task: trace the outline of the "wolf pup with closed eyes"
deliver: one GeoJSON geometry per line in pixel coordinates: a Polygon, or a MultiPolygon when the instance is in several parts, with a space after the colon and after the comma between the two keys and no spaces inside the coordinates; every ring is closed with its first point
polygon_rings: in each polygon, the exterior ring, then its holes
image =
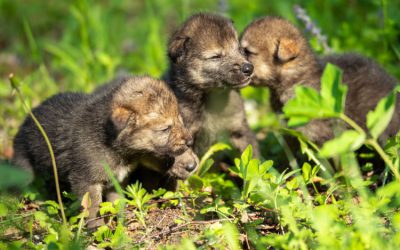
{"type": "MultiPolygon", "coordinates": [[[[176,97],[167,85],[162,81],[147,77],[124,77],[116,80],[103,89],[92,94],[66,93],[57,95],[52,97],[33,110],[34,113],[46,132],[54,150],[60,181],[70,187],[71,191],[81,197],[88,191],[92,202],[89,218],[95,218],[104,193],[112,186],[109,178],[104,169],[106,163],[119,181],[123,182],[129,173],[135,169],[144,156],[151,154],[157,157],[174,157],[182,154],[189,150],[192,139],[188,131],[183,124],[179,112],[176,97]]],[[[44,139],[29,116],[21,126],[14,140],[14,155],[12,159],[13,164],[32,172],[36,177],[52,173],[51,160],[44,139]]],[[[102,220],[92,221],[89,227],[99,226],[102,220]]]]}
{"type": "MultiPolygon", "coordinates": [[[[345,113],[359,125],[366,130],[366,116],[369,111],[374,109],[381,98],[385,96],[396,87],[396,80],[385,72],[381,67],[371,60],[356,54],[335,55],[318,58],[314,53],[302,33],[292,24],[288,21],[278,17],[265,17],[254,21],[246,27],[241,37],[241,45],[245,52],[249,61],[254,65],[253,85],[270,87],[272,106],[276,111],[280,111],[283,105],[294,96],[294,86],[299,84],[320,90],[320,81],[323,70],[328,62],[336,65],[343,70],[343,81],[348,87],[348,91],[345,106],[345,113]]],[[[305,126],[298,129],[313,141],[320,145],[333,137],[331,120],[314,120],[305,126]]],[[[381,141],[397,133],[400,127],[400,103],[398,98],[393,117],[388,127],[381,137],[381,141]]]]}
{"type": "Polygon", "coordinates": [[[181,114],[185,125],[189,130],[194,139],[194,151],[199,155],[203,155],[211,145],[222,139],[228,139],[238,151],[243,151],[249,144],[253,145],[255,156],[259,155],[257,142],[254,135],[250,129],[246,118],[243,101],[238,90],[249,84],[253,73],[253,67],[241,52],[236,31],[231,20],[224,17],[212,14],[196,14],[189,18],[175,33],[170,40],[168,47],[168,55],[170,63],[169,69],[164,78],[171,87],[177,97],[181,114]]]}

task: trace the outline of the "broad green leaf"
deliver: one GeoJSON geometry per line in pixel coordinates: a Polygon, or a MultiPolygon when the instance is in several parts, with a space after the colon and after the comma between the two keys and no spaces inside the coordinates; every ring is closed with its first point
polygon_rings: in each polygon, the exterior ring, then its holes
{"type": "Polygon", "coordinates": [[[152,198],[156,198],[161,196],[165,194],[167,191],[166,189],[162,188],[158,188],[157,190],[153,190],[152,194],[152,198]]]}
{"type": "Polygon", "coordinates": [[[367,115],[367,126],[369,131],[373,138],[378,138],[382,132],[386,129],[392,118],[395,109],[396,97],[396,92],[392,91],[389,95],[380,100],[375,109],[376,110],[370,111],[367,115]]]}
{"type": "Polygon", "coordinates": [[[249,163],[248,163],[246,176],[246,180],[249,180],[255,177],[256,177],[260,176],[259,169],[259,160],[257,159],[251,159],[249,163]]]}
{"type": "Polygon", "coordinates": [[[248,146],[243,152],[241,156],[241,160],[244,165],[247,165],[252,158],[253,154],[252,147],[252,145],[248,145],[248,146]]]}
{"type": "Polygon", "coordinates": [[[188,182],[191,188],[195,190],[201,190],[204,186],[204,182],[202,178],[201,178],[197,175],[193,175],[189,177],[188,182]]]}
{"type": "Polygon", "coordinates": [[[323,74],[321,78],[321,95],[324,106],[329,109],[333,112],[338,113],[342,113],[344,109],[346,93],[347,93],[347,86],[342,84],[342,73],[341,69],[336,66],[332,64],[328,63],[325,68],[323,74]]]}
{"type": "Polygon", "coordinates": [[[320,166],[316,165],[318,166],[314,166],[312,169],[311,173],[311,177],[315,177],[318,172],[320,168],[320,166]]]}
{"type": "Polygon", "coordinates": [[[44,203],[46,206],[47,204],[46,209],[49,215],[50,214],[58,214],[59,206],[60,205],[56,202],[52,200],[47,200],[49,201],[45,201],[44,203]]]}
{"type": "Polygon", "coordinates": [[[268,160],[259,165],[259,174],[262,176],[266,174],[273,165],[273,161],[272,160],[268,160]]]}
{"type": "Polygon", "coordinates": [[[297,86],[295,90],[295,97],[287,102],[283,109],[285,115],[289,120],[288,124],[291,126],[303,125],[312,119],[319,119],[326,118],[337,117],[338,115],[330,105],[325,103],[322,98],[315,89],[308,87],[301,86],[297,86]]]}
{"type": "Polygon", "coordinates": [[[317,90],[313,88],[302,86],[296,86],[295,91],[295,97],[287,102],[283,109],[285,115],[288,119],[288,126],[299,126],[304,125],[312,119],[318,119],[338,117],[344,110],[345,97],[347,92],[347,86],[341,83],[341,70],[332,64],[328,64],[325,69],[321,79],[321,93],[319,94],[317,90]]]}
{"type": "Polygon", "coordinates": [[[323,146],[320,152],[320,155],[324,157],[332,157],[332,156],[341,154],[347,152],[357,150],[364,142],[366,138],[366,136],[363,132],[362,134],[356,131],[352,130],[349,130],[345,131],[338,137],[326,142],[323,146]]]}
{"type": "Polygon", "coordinates": [[[292,179],[286,183],[286,187],[290,190],[293,190],[299,187],[299,183],[297,179],[298,178],[294,178],[292,179]]]}
{"type": "Polygon", "coordinates": [[[95,236],[96,241],[101,242],[108,239],[112,237],[112,231],[107,225],[103,225],[98,228],[97,228],[96,232],[93,233],[94,238],[95,236]]]}
{"type": "Polygon", "coordinates": [[[118,211],[117,210],[113,204],[112,202],[102,202],[100,205],[100,209],[99,211],[100,215],[103,215],[107,213],[116,214],[117,214],[118,211]]]}
{"type": "Polygon", "coordinates": [[[295,91],[295,97],[287,102],[283,109],[285,114],[288,118],[295,116],[295,117],[318,118],[322,116],[321,112],[323,111],[321,108],[321,98],[316,90],[312,88],[301,86],[296,86],[295,91]]]}

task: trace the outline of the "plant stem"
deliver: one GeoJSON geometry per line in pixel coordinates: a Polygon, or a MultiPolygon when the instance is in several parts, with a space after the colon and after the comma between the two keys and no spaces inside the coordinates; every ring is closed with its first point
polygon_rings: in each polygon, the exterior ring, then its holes
{"type": "MultiPolygon", "coordinates": [[[[400,181],[400,174],[398,169],[393,163],[390,159],[376,140],[377,139],[372,138],[368,138],[365,142],[366,145],[369,145],[373,147],[388,166],[391,170],[395,176],[396,180],[400,181]]],[[[365,131],[355,122],[350,118],[344,114],[340,114],[340,118],[352,127],[358,132],[364,134],[365,134],[365,131]]]]}
{"type": "Polygon", "coordinates": [[[56,192],[58,201],[60,207],[62,219],[63,219],[63,223],[66,224],[67,222],[66,218],[62,201],[59,183],[58,177],[58,173],[55,159],[54,152],[49,139],[46,133],[40,123],[32,112],[31,110],[25,102],[24,98],[22,94],[19,89],[16,79],[15,79],[13,74],[10,74],[9,77],[10,82],[12,86],[16,91],[16,92],[22,103],[25,110],[31,117],[34,122],[42,135],[47,145],[50,154],[53,170],[56,188],[56,192]]]}
{"type": "Polygon", "coordinates": [[[341,113],[339,117],[344,121],[347,123],[358,132],[362,134],[365,134],[365,131],[355,122],[349,117],[343,113],[341,113]]]}
{"type": "Polygon", "coordinates": [[[368,139],[367,141],[366,139],[366,144],[367,144],[373,147],[378,153],[391,170],[395,176],[395,177],[399,182],[400,180],[400,174],[398,169],[393,163],[376,140],[374,139],[368,139]]]}
{"type": "Polygon", "coordinates": [[[291,150],[284,139],[283,136],[274,131],[273,134],[284,151],[289,162],[290,167],[294,170],[299,168],[299,166],[291,150]]]}

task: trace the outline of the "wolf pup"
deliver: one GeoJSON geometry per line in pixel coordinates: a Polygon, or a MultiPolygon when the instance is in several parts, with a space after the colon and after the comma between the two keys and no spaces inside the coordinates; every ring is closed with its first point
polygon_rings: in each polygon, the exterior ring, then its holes
{"type": "MultiPolygon", "coordinates": [[[[164,82],[147,77],[124,77],[117,80],[103,89],[90,95],[86,94],[70,93],[60,94],[52,97],[33,110],[34,113],[46,132],[53,147],[56,159],[60,181],[70,186],[71,190],[81,198],[88,191],[93,204],[90,210],[90,218],[95,218],[104,192],[111,186],[111,182],[103,168],[106,163],[120,182],[134,169],[145,154],[153,154],[157,156],[175,156],[180,155],[189,149],[188,145],[192,140],[190,135],[184,126],[180,117],[176,97],[164,82]]],[[[50,157],[44,139],[29,116],[22,125],[14,140],[14,150],[13,163],[38,175],[52,172],[50,157]]],[[[94,221],[89,227],[98,226],[103,221],[94,221]]]]}
{"type": "MultiPolygon", "coordinates": [[[[300,84],[320,90],[320,79],[324,68],[327,62],[335,64],[343,70],[343,82],[348,85],[348,92],[345,105],[345,113],[364,128],[368,111],[374,109],[380,99],[387,95],[396,85],[396,80],[385,72],[382,68],[372,61],[361,56],[353,54],[330,56],[320,59],[316,57],[302,33],[290,22],[278,17],[266,17],[254,21],[245,29],[241,37],[241,45],[249,60],[254,66],[253,85],[258,86],[268,86],[271,91],[272,106],[276,111],[280,111],[282,107],[294,94],[294,84],[300,84]]],[[[333,137],[333,131],[329,120],[316,120],[299,129],[312,140],[320,144],[333,137]]],[[[395,113],[390,124],[382,138],[393,135],[400,129],[400,108],[398,100],[395,113]]]]}
{"type": "Polygon", "coordinates": [[[199,155],[203,155],[212,144],[225,137],[238,149],[242,151],[251,143],[254,148],[255,156],[259,155],[256,140],[248,125],[245,114],[243,101],[239,93],[239,89],[249,84],[253,73],[253,66],[246,59],[240,50],[237,34],[231,20],[217,15],[209,14],[196,14],[189,18],[175,33],[170,40],[168,48],[170,67],[164,78],[171,87],[178,98],[179,107],[185,124],[194,138],[194,151],[199,155]]]}

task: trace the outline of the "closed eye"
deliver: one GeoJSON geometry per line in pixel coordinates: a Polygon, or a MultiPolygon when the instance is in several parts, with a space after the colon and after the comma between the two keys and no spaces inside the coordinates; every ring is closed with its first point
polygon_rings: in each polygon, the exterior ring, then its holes
{"type": "Polygon", "coordinates": [[[224,56],[221,54],[216,54],[207,58],[208,59],[213,60],[220,59],[224,56]]]}
{"type": "Polygon", "coordinates": [[[243,48],[243,51],[246,56],[255,55],[257,55],[257,53],[253,51],[251,51],[247,48],[243,48]]]}
{"type": "Polygon", "coordinates": [[[169,132],[171,130],[172,126],[173,125],[169,125],[169,126],[159,129],[159,131],[164,132],[169,132]]]}

